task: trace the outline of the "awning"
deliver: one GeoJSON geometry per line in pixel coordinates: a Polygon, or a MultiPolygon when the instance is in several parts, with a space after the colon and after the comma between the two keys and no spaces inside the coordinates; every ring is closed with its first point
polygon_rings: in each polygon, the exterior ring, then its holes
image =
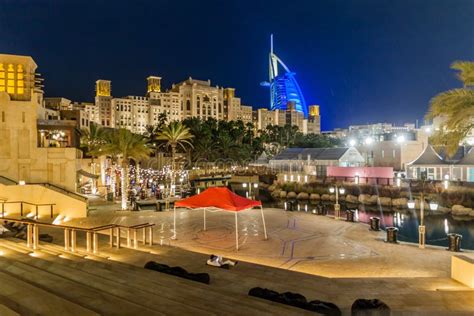
{"type": "Polygon", "coordinates": [[[88,178],[94,179],[98,179],[99,177],[99,175],[96,175],[88,172],[82,169],[81,169],[77,171],[77,174],[81,175],[88,178]]]}
{"type": "Polygon", "coordinates": [[[192,196],[188,198],[177,201],[174,205],[174,213],[173,220],[174,234],[173,239],[177,239],[176,222],[176,207],[182,207],[194,209],[202,209],[204,218],[204,230],[206,230],[206,209],[215,209],[230,212],[234,212],[235,216],[235,227],[236,249],[239,250],[238,219],[238,213],[241,211],[248,210],[254,207],[260,207],[263,226],[265,239],[266,241],[268,239],[262,205],[260,201],[253,200],[242,197],[229,190],[227,187],[212,187],[197,195],[192,196]]]}
{"type": "Polygon", "coordinates": [[[175,207],[198,208],[216,208],[228,211],[234,211],[236,212],[263,205],[260,201],[253,200],[245,198],[236,194],[225,187],[212,187],[214,188],[209,188],[203,192],[185,199],[180,200],[175,203],[175,207]]]}

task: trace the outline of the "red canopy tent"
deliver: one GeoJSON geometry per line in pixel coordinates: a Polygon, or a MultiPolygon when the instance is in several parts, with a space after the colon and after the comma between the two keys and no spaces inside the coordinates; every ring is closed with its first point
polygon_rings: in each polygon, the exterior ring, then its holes
{"type": "Polygon", "coordinates": [[[204,219],[204,230],[206,230],[206,210],[210,208],[225,211],[234,212],[235,216],[236,234],[236,248],[238,251],[238,212],[248,210],[254,207],[260,207],[265,237],[267,240],[267,235],[262,204],[260,201],[253,200],[242,197],[234,193],[225,187],[211,187],[199,194],[175,202],[174,213],[174,238],[176,238],[176,207],[182,207],[194,209],[203,209],[204,219]]]}

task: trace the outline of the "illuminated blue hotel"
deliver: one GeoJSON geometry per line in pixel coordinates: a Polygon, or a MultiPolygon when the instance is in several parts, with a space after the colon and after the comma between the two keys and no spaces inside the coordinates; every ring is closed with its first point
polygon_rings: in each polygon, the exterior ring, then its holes
{"type": "Polygon", "coordinates": [[[289,69],[277,55],[273,53],[273,35],[271,35],[271,48],[269,56],[269,82],[262,83],[262,85],[270,87],[270,110],[286,110],[289,101],[294,102],[296,111],[303,113],[305,118],[308,118],[308,108],[301,90],[295,78],[295,73],[290,71],[289,69]],[[278,65],[281,65],[286,72],[282,74],[278,74],[278,65]]]}

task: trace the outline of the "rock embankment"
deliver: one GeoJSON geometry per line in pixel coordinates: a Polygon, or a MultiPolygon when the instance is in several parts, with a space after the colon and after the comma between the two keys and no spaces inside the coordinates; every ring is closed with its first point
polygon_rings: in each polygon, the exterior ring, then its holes
{"type": "MultiPolygon", "coordinates": [[[[408,199],[404,197],[394,198],[368,194],[364,194],[356,195],[348,194],[346,195],[339,195],[339,200],[352,204],[360,204],[372,206],[379,205],[390,207],[394,209],[401,208],[408,208],[408,199]]],[[[321,194],[317,193],[297,192],[292,191],[288,192],[281,190],[276,186],[270,186],[269,189],[273,198],[287,199],[296,199],[302,201],[308,200],[315,201],[335,202],[335,194],[331,194],[325,193],[321,194]]],[[[437,212],[446,214],[450,213],[454,216],[458,216],[474,220],[474,212],[473,208],[464,207],[463,205],[456,204],[451,207],[447,207],[439,206],[437,212]]],[[[420,203],[419,199],[415,199],[415,208],[420,210],[420,203]]],[[[429,210],[429,206],[425,204],[425,210],[429,210]]]]}

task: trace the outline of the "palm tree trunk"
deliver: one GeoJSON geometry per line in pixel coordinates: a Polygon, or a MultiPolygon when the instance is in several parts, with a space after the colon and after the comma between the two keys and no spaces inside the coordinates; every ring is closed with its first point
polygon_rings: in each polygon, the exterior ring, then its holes
{"type": "Polygon", "coordinates": [[[173,196],[172,194],[173,192],[173,186],[175,186],[175,162],[176,148],[176,144],[172,144],[171,146],[172,152],[172,160],[171,167],[172,173],[171,180],[170,195],[173,196]]]}
{"type": "Polygon", "coordinates": [[[121,202],[122,200],[121,205],[122,210],[127,210],[128,208],[127,201],[128,195],[127,197],[128,189],[128,163],[127,159],[123,159],[121,166],[121,173],[122,171],[121,178],[121,202]]]}

